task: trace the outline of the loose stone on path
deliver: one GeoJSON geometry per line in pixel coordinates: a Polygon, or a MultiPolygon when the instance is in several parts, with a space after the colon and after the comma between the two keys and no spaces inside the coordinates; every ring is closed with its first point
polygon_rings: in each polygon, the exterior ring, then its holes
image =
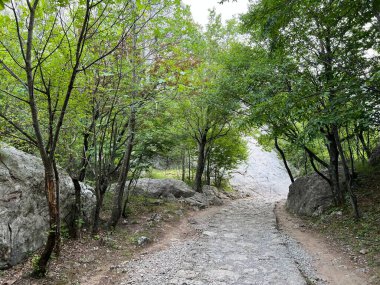
{"type": "Polygon", "coordinates": [[[232,202],[226,208],[219,211],[208,221],[196,221],[206,229],[197,238],[186,242],[180,242],[165,250],[146,256],[140,260],[128,263],[126,267],[127,275],[124,284],[139,284],[143,285],[164,284],[210,285],[277,284],[306,284],[305,278],[301,274],[283,241],[281,234],[277,231],[274,217],[272,204],[256,200],[246,199],[232,202]]]}

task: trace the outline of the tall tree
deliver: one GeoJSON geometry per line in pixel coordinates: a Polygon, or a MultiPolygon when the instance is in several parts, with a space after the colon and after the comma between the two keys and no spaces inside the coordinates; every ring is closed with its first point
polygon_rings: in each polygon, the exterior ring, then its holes
{"type": "Polygon", "coordinates": [[[15,99],[29,107],[29,118],[33,127],[32,132],[13,119],[10,112],[14,106],[12,100],[7,107],[0,110],[0,117],[9,125],[18,131],[31,143],[37,147],[43,163],[45,174],[45,187],[49,213],[49,221],[50,227],[45,248],[42,253],[34,270],[34,276],[45,276],[48,262],[55,247],[59,252],[60,230],[59,203],[59,177],[56,161],[56,153],[62,129],[71,98],[76,92],[75,83],[80,73],[87,70],[99,61],[113,52],[127,35],[130,28],[128,24],[122,23],[117,32],[119,38],[110,46],[98,49],[90,54],[87,48],[87,43],[94,39],[101,33],[103,38],[107,38],[111,31],[102,27],[104,23],[116,25],[121,23],[120,19],[125,19],[124,12],[129,3],[120,4],[109,1],[96,1],[88,0],[76,3],[67,3],[63,1],[44,2],[37,0],[31,1],[27,0],[22,2],[11,2],[6,8],[8,12],[0,16],[5,20],[9,20],[7,32],[1,31],[1,46],[6,50],[1,55],[0,64],[3,68],[2,72],[8,73],[13,79],[12,86],[20,86],[10,92],[2,90],[9,98],[15,99]],[[57,76],[56,67],[60,66],[61,74],[57,76]],[[17,44],[13,41],[17,38],[17,44]]]}

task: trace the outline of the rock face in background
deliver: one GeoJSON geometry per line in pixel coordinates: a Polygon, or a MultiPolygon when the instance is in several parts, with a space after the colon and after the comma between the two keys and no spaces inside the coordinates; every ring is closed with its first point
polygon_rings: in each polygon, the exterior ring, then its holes
{"type": "Polygon", "coordinates": [[[134,190],[132,194],[138,195],[142,195],[153,198],[166,198],[174,196],[176,198],[184,197],[185,198],[195,195],[195,191],[184,182],[179,180],[171,179],[158,179],[142,178],[138,180],[138,181],[134,190]]]}
{"type": "Polygon", "coordinates": [[[238,189],[243,197],[251,196],[270,201],[285,199],[288,192],[288,187],[290,183],[289,177],[282,163],[274,151],[268,152],[264,150],[254,138],[246,138],[249,150],[249,154],[247,162],[240,165],[238,169],[232,173],[232,176],[230,181],[231,185],[234,189],[238,189]]]}
{"type": "MultiPolygon", "coordinates": [[[[12,147],[0,145],[0,268],[4,268],[19,262],[30,253],[43,246],[46,240],[48,227],[48,214],[47,203],[44,188],[44,172],[41,160],[36,157],[18,150],[12,147]]],[[[69,217],[74,205],[74,188],[70,177],[62,170],[60,174],[61,217],[64,219],[69,217]]],[[[94,196],[88,188],[83,187],[83,207],[85,216],[90,217],[94,203],[94,196]]]]}
{"type": "Polygon", "coordinates": [[[289,211],[299,215],[313,216],[322,214],[326,209],[334,204],[333,197],[328,183],[317,174],[313,174],[303,177],[297,178],[296,181],[289,186],[289,191],[286,206],[289,211]]]}

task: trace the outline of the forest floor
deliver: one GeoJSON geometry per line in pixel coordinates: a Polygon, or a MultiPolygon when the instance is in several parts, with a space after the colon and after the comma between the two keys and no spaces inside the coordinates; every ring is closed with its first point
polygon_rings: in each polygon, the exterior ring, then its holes
{"type": "Polygon", "coordinates": [[[368,178],[363,179],[372,185],[359,193],[363,217],[360,223],[353,223],[344,208],[341,217],[336,211],[318,219],[301,219],[286,212],[284,206],[289,181],[274,153],[263,152],[254,141],[249,141],[251,152],[248,163],[236,171],[231,182],[233,187],[239,191],[244,198],[233,200],[226,200],[224,205],[196,212],[182,204],[142,198],[131,201],[128,216],[114,232],[102,232],[93,238],[86,232],[80,240],[65,239],[60,257],[52,260],[47,278],[38,280],[29,278],[33,257],[7,271],[0,271],[0,285],[33,285],[38,284],[51,285],[117,285],[129,284],[142,285],[223,285],[266,284],[281,285],[314,284],[319,285],[380,284],[376,270],[380,244],[379,221],[379,183],[368,178]],[[150,239],[146,244],[138,245],[138,239],[144,236],[150,239]]]}

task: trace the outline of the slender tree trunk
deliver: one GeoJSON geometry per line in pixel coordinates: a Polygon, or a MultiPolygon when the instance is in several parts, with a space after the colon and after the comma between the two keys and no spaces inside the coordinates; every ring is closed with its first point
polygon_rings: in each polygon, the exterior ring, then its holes
{"type": "Polygon", "coordinates": [[[83,137],[83,143],[82,156],[77,177],[71,177],[74,186],[75,194],[75,206],[73,216],[73,223],[70,229],[70,235],[72,238],[77,239],[81,237],[81,227],[83,220],[82,210],[81,191],[81,187],[80,182],[83,182],[86,176],[86,172],[88,164],[88,154],[90,134],[94,130],[95,121],[99,115],[98,110],[95,115],[93,113],[93,118],[91,124],[88,129],[84,132],[83,137]]]}
{"type": "Polygon", "coordinates": [[[331,189],[335,197],[338,204],[339,205],[343,205],[344,203],[344,196],[343,192],[340,188],[339,179],[339,161],[338,163],[339,154],[337,146],[335,140],[334,136],[332,133],[328,132],[326,136],[328,143],[327,147],[328,149],[329,157],[330,161],[329,168],[329,174],[331,182],[331,189]]]}
{"type": "Polygon", "coordinates": [[[279,138],[275,137],[275,146],[278,151],[279,152],[281,156],[285,167],[287,171],[289,177],[292,183],[294,183],[294,178],[292,174],[291,170],[288,165],[285,155],[285,154],[281,148],[280,147],[278,143],[278,139],[279,138]]]}
{"type": "Polygon", "coordinates": [[[94,211],[94,215],[92,231],[92,235],[94,235],[98,234],[99,230],[100,214],[101,209],[103,204],[104,194],[101,185],[97,185],[95,190],[96,196],[96,202],[94,211]]]}
{"type": "Polygon", "coordinates": [[[354,153],[351,146],[351,141],[349,137],[349,133],[348,126],[346,126],[346,129],[347,141],[350,157],[351,171],[351,175],[354,179],[355,178],[357,174],[356,174],[354,162],[354,153]]]}
{"type": "Polygon", "coordinates": [[[60,211],[60,182],[58,169],[56,163],[54,159],[53,161],[53,166],[55,179],[56,191],[56,209],[57,207],[56,220],[57,225],[56,228],[56,239],[55,252],[58,257],[60,255],[61,239],[61,223],[59,209],[60,211]]]}
{"type": "Polygon", "coordinates": [[[113,207],[111,217],[108,224],[108,227],[113,228],[116,226],[122,214],[122,207],[124,191],[127,179],[127,177],[130,167],[131,156],[134,142],[136,122],[136,116],[134,106],[131,106],[131,112],[129,122],[129,135],[126,148],[124,155],[122,167],[119,176],[117,186],[115,190],[115,194],[113,203],[113,207]]]}
{"type": "Polygon", "coordinates": [[[206,136],[207,136],[207,132],[205,132],[202,136],[198,142],[198,153],[197,166],[195,179],[194,184],[194,190],[200,193],[202,192],[202,178],[205,167],[206,146],[207,141],[206,136]]]}
{"type": "Polygon", "coordinates": [[[57,207],[56,192],[56,184],[53,166],[50,160],[50,167],[47,165],[45,165],[45,186],[48,204],[49,216],[49,230],[46,244],[44,249],[33,271],[33,276],[37,277],[41,277],[45,276],[47,269],[47,265],[53,251],[55,247],[57,239],[57,219],[59,212],[57,207]]]}
{"type": "Polygon", "coordinates": [[[314,159],[314,157],[313,156],[309,154],[309,157],[312,167],[316,173],[330,185],[330,188],[332,184],[331,180],[320,171],[318,169],[315,164],[314,159]]]}
{"type": "Polygon", "coordinates": [[[371,153],[365,141],[364,134],[363,136],[363,132],[361,129],[357,135],[357,136],[359,139],[363,147],[364,152],[366,155],[367,160],[370,157],[371,153]]]}
{"type": "Polygon", "coordinates": [[[45,276],[48,262],[55,247],[57,235],[57,226],[59,218],[59,209],[57,203],[56,191],[57,187],[55,174],[54,171],[54,149],[49,155],[45,148],[43,136],[42,135],[34,91],[34,70],[32,62],[33,38],[35,19],[35,14],[39,1],[35,0],[33,3],[29,3],[28,7],[30,12],[29,16],[27,40],[25,54],[25,69],[27,81],[27,89],[29,97],[29,104],[33,123],[33,127],[41,158],[43,162],[44,169],[45,191],[48,205],[49,217],[49,230],[46,244],[44,249],[33,271],[32,276],[41,277],[45,276]]]}
{"type": "Polygon", "coordinates": [[[181,159],[182,157],[182,181],[185,181],[186,169],[186,154],[184,149],[182,152],[181,159]]]}
{"type": "Polygon", "coordinates": [[[188,150],[188,181],[189,181],[193,180],[191,178],[191,157],[190,150],[188,150]]]}
{"type": "Polygon", "coordinates": [[[75,205],[73,217],[73,224],[71,227],[70,232],[70,236],[73,238],[77,239],[81,237],[81,222],[83,219],[82,215],[81,194],[81,186],[79,180],[80,179],[72,178],[73,186],[74,184],[75,194],[75,205]]]}
{"type": "Polygon", "coordinates": [[[357,198],[352,189],[352,179],[351,177],[349,168],[346,160],[341,142],[339,136],[339,132],[337,126],[334,126],[332,130],[334,134],[334,136],[339,152],[342,161],[343,167],[346,183],[346,188],[348,193],[349,193],[352,206],[354,211],[355,216],[356,220],[360,218],[360,216],[357,203],[357,198]]]}
{"type": "Polygon", "coordinates": [[[210,152],[207,156],[207,160],[206,175],[206,185],[210,186],[211,184],[211,169],[210,156],[210,152]]]}

